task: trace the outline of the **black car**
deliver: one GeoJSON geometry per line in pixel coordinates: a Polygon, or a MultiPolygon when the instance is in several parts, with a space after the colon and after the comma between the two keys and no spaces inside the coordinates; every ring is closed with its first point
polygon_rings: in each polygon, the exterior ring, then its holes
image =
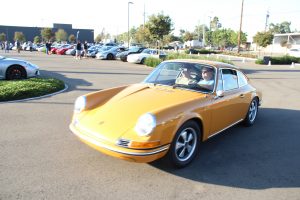
{"type": "Polygon", "coordinates": [[[130,47],[129,50],[121,52],[116,55],[116,58],[122,60],[123,62],[127,62],[127,56],[130,54],[136,54],[140,53],[145,49],[147,48],[143,47],[138,47],[134,46],[136,47],[130,47]]]}

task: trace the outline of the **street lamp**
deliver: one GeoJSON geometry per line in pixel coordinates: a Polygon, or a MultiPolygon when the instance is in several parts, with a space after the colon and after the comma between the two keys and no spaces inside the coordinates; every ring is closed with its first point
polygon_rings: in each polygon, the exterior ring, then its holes
{"type": "Polygon", "coordinates": [[[129,37],[130,37],[129,30],[129,5],[134,3],[132,2],[128,2],[128,47],[129,49],[129,42],[130,38],[129,37]]]}
{"type": "Polygon", "coordinates": [[[79,33],[81,32],[77,31],[76,40],[78,42],[79,33]]]}

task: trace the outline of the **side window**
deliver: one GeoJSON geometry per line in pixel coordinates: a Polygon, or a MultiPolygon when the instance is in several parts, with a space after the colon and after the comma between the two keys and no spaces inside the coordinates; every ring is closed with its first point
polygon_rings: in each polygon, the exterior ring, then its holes
{"type": "Polygon", "coordinates": [[[241,72],[239,70],[237,74],[238,75],[238,79],[239,87],[242,87],[248,84],[246,76],[241,72]]]}
{"type": "Polygon", "coordinates": [[[222,69],[223,86],[225,91],[228,90],[237,89],[238,87],[238,81],[237,72],[235,70],[227,69],[222,69]]]}

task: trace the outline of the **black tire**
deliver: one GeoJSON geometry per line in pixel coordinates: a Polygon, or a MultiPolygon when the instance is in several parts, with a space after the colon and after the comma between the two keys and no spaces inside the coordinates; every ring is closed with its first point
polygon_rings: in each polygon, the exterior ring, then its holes
{"type": "Polygon", "coordinates": [[[195,157],[196,156],[199,149],[200,141],[201,131],[198,124],[194,121],[188,121],[180,127],[175,136],[173,140],[167,155],[169,160],[174,166],[178,168],[182,168],[186,166],[191,163],[191,162],[195,157]]]}
{"type": "Polygon", "coordinates": [[[145,59],[147,58],[143,58],[141,61],[141,64],[144,64],[145,63],[145,59]]]}
{"type": "Polygon", "coordinates": [[[112,54],[108,54],[107,57],[108,60],[113,60],[114,56],[112,54]]]}
{"type": "Polygon", "coordinates": [[[25,69],[23,67],[15,65],[16,66],[12,66],[7,69],[6,74],[6,78],[7,80],[20,79],[25,79],[27,76],[25,69]]]}
{"type": "Polygon", "coordinates": [[[256,98],[254,98],[251,102],[249,106],[249,108],[246,116],[243,122],[244,126],[248,127],[253,125],[257,116],[258,110],[258,99],[256,98]]]}

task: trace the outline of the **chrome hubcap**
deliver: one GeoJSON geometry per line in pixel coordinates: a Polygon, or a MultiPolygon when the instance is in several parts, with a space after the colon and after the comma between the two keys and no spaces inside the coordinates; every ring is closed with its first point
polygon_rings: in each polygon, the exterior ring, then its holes
{"type": "Polygon", "coordinates": [[[257,101],[255,100],[254,99],[251,103],[249,110],[249,119],[251,123],[255,120],[257,112],[257,101]]]}
{"type": "Polygon", "coordinates": [[[179,135],[176,141],[175,150],[175,154],[178,160],[182,161],[186,161],[187,160],[192,156],[194,151],[195,151],[196,146],[196,142],[197,138],[196,131],[192,128],[187,128],[183,130],[182,131],[179,135]]]}

